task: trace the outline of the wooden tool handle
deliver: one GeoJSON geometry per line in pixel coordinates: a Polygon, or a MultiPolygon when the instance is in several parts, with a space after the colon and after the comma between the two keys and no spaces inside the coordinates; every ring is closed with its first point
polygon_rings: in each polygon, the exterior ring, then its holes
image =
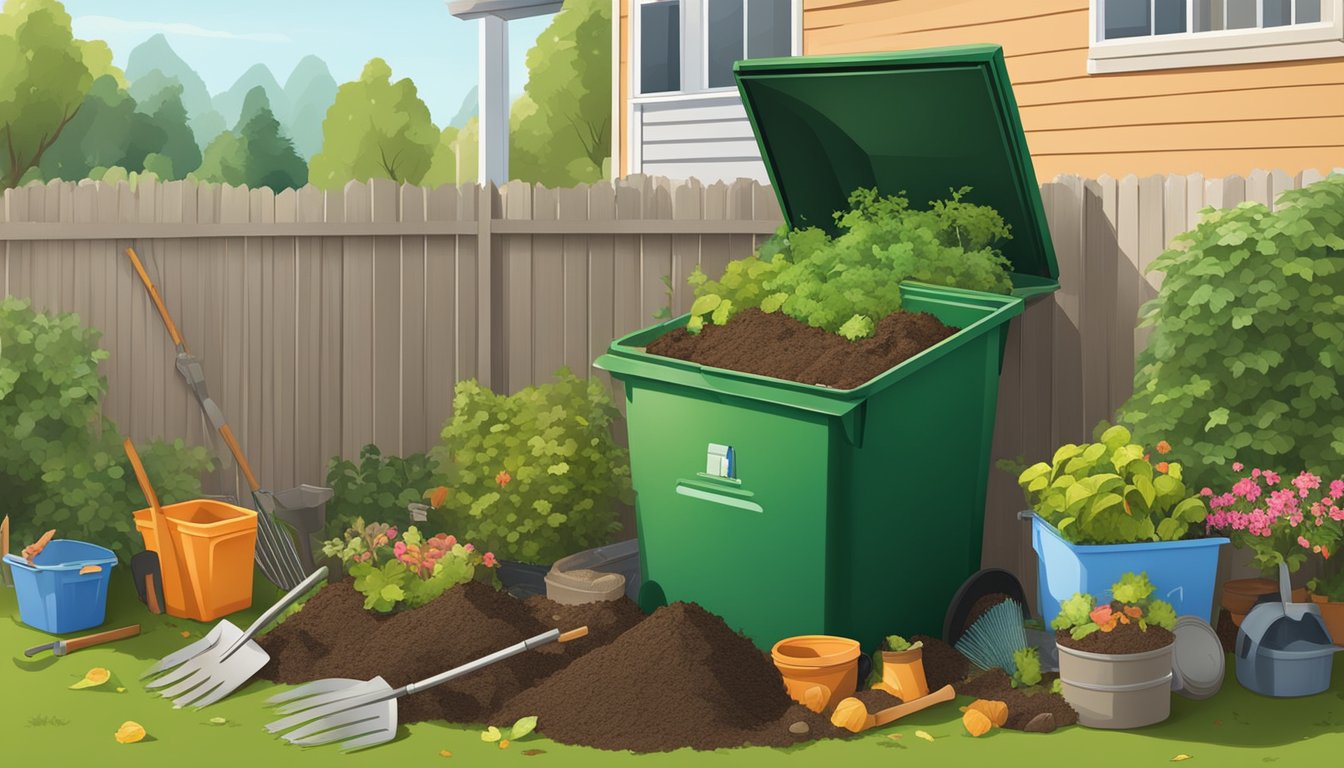
{"type": "MultiPolygon", "coordinates": [[[[156,495],[152,487],[139,457],[130,438],[125,438],[123,445],[143,493],[150,504],[152,519],[158,545],[158,555],[165,603],[169,602],[168,590],[170,582],[176,583],[174,579],[170,579],[168,575],[177,573],[177,561],[175,545],[156,495]]],[[[181,599],[180,593],[177,597],[181,599]]]]}
{"type": "Polygon", "coordinates": [[[260,485],[252,471],[230,427],[226,424],[221,424],[219,431],[253,492],[260,490],[260,485]]]}
{"type": "Polygon", "coordinates": [[[563,643],[567,642],[587,636],[589,632],[589,629],[586,625],[563,633],[558,638],[558,642],[563,643]]]}
{"type": "Polygon", "coordinates": [[[183,341],[164,303],[133,248],[127,247],[126,253],[130,259],[135,270],[144,284],[157,308],[174,344],[182,347],[183,351],[187,351],[186,345],[183,341]]]}
{"type": "Polygon", "coordinates": [[[870,716],[867,727],[878,727],[910,714],[920,711],[928,707],[953,700],[956,694],[952,685],[945,685],[944,687],[921,698],[912,700],[879,712],[870,716]]]}
{"type": "Polygon", "coordinates": [[[146,595],[146,599],[147,605],[151,613],[158,615],[162,614],[163,610],[159,602],[159,596],[154,584],[154,578],[152,573],[148,573],[144,576],[146,595]]]}
{"type": "Polygon", "coordinates": [[[141,629],[139,624],[73,639],[65,642],[65,647],[67,653],[91,646],[114,641],[138,635],[141,629]]]}
{"type": "Polygon", "coordinates": [[[159,501],[148,479],[147,474],[130,438],[125,438],[123,446],[130,461],[134,473],[150,507],[156,515],[161,513],[159,501]]]}

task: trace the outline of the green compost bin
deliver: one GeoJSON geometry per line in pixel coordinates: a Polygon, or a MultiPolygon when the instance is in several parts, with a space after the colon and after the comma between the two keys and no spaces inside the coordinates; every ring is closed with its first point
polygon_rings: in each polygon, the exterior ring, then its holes
{"type": "Polygon", "coordinates": [[[822,633],[852,637],[871,649],[887,634],[939,634],[948,602],[965,578],[980,568],[984,506],[1002,352],[1011,318],[1022,313],[1025,299],[1057,288],[1057,271],[1035,179],[999,47],[978,46],[874,56],[814,57],[738,62],[738,85],[789,225],[833,227],[832,212],[845,209],[852,189],[872,186],[885,193],[907,192],[913,204],[946,197],[949,189],[972,186],[971,201],[995,206],[1013,228],[1014,239],[1002,249],[1013,265],[1014,296],[905,283],[901,287],[904,308],[932,313],[959,332],[858,387],[844,391],[705,366],[647,353],[648,343],[688,321],[685,315],[617,339],[594,364],[624,383],[645,607],[673,601],[696,601],[766,648],[787,636],[822,633]]]}

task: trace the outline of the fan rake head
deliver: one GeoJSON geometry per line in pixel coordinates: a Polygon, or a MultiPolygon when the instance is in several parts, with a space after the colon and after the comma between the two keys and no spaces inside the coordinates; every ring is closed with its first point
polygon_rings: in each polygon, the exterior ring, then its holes
{"type": "Polygon", "coordinates": [[[1000,668],[1010,675],[1015,671],[1013,652],[1028,645],[1023,624],[1023,607],[1014,600],[1008,599],[995,605],[977,619],[955,644],[954,648],[977,667],[984,670],[1000,668]]]}

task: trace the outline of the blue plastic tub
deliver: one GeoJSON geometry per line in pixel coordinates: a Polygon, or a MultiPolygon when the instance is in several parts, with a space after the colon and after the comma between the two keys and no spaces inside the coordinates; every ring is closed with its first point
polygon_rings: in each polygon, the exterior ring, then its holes
{"type": "Polygon", "coordinates": [[[1126,572],[1145,572],[1157,589],[1155,597],[1171,603],[1178,616],[1191,615],[1215,625],[1213,601],[1219,550],[1230,539],[1219,537],[1189,540],[1110,545],[1076,545],[1064,539],[1055,527],[1032,513],[1032,545],[1038,557],[1038,583],[1039,609],[1047,625],[1059,614],[1061,602],[1080,592],[1103,598],[1109,595],[1111,587],[1126,572]]]}
{"type": "Polygon", "coordinates": [[[27,625],[52,634],[63,634],[87,629],[102,624],[105,618],[110,570],[118,562],[113,552],[103,547],[75,540],[52,540],[34,559],[34,564],[30,566],[24,558],[10,554],[3,559],[11,566],[21,620],[27,625]]]}

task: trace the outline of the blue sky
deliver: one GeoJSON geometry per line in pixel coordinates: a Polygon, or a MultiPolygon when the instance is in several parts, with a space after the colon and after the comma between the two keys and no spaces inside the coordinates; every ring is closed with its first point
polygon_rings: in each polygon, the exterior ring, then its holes
{"type": "MultiPolygon", "coordinates": [[[[326,61],[338,83],[355,79],[368,60],[377,55],[389,62],[395,78],[412,77],[438,125],[443,125],[456,113],[465,95],[476,82],[478,25],[452,17],[444,0],[262,0],[229,0],[220,3],[191,0],[64,0],[78,38],[106,40],[113,49],[116,64],[124,66],[131,49],[154,34],[163,33],[176,52],[198,71],[213,95],[228,88],[246,69],[258,62],[266,64],[282,85],[301,57],[313,53],[326,61]]],[[[510,91],[520,93],[526,77],[523,57],[552,17],[510,21],[510,91]]]]}

